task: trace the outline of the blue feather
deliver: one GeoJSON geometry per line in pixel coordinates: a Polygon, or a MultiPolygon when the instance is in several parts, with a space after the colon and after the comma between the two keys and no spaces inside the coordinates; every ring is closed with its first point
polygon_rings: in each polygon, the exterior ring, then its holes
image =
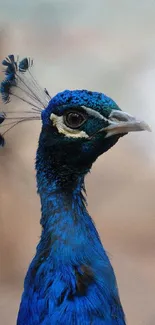
{"type": "Polygon", "coordinates": [[[5,113],[1,112],[0,113],[0,124],[2,124],[5,120],[6,116],[5,113]]]}
{"type": "Polygon", "coordinates": [[[28,58],[24,58],[21,62],[20,60],[19,67],[19,71],[22,72],[26,72],[28,69],[30,65],[28,58]]]}
{"type": "Polygon", "coordinates": [[[9,54],[11,55],[8,55],[8,57],[10,60],[10,61],[14,63],[15,61],[14,55],[13,54],[9,54]]]}
{"type": "Polygon", "coordinates": [[[9,74],[14,74],[14,78],[15,76],[15,74],[17,70],[17,62],[15,62],[14,57],[14,55],[8,55],[8,58],[7,58],[2,61],[2,65],[6,66],[7,67],[5,71],[6,78],[7,77],[8,77],[9,74]]]}
{"type": "Polygon", "coordinates": [[[0,147],[4,147],[5,143],[4,137],[0,134],[0,147]]]}
{"type": "Polygon", "coordinates": [[[5,102],[3,103],[8,103],[10,99],[10,95],[11,83],[9,80],[5,79],[5,80],[1,82],[0,90],[1,96],[2,94],[2,100],[5,102]]]}

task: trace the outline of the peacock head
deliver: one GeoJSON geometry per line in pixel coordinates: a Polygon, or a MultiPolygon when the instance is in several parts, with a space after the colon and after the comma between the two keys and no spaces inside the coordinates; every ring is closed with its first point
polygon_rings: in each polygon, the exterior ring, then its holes
{"type": "Polygon", "coordinates": [[[55,152],[62,166],[66,164],[72,168],[75,167],[78,171],[82,168],[89,168],[98,156],[102,154],[112,147],[117,142],[119,138],[131,131],[150,130],[147,124],[134,118],[130,115],[122,111],[112,99],[101,93],[84,90],[65,90],[51,99],[46,109],[42,111],[42,128],[41,139],[44,143],[44,147],[48,148],[48,151],[55,152]]]}
{"type": "Polygon", "coordinates": [[[9,111],[0,113],[0,126],[5,128],[8,124],[7,130],[0,135],[0,144],[4,146],[4,134],[20,122],[28,121],[42,118],[42,129],[39,142],[39,145],[46,154],[46,157],[51,157],[56,166],[60,169],[66,168],[71,171],[72,170],[78,173],[88,171],[94,161],[102,154],[112,147],[117,142],[119,138],[131,131],[150,130],[147,124],[134,118],[130,115],[122,111],[112,99],[101,93],[84,90],[66,90],[51,98],[47,90],[42,90],[36,81],[31,72],[33,61],[26,58],[20,61],[15,59],[14,55],[9,55],[2,63],[5,67],[5,78],[2,82],[0,88],[3,101],[7,104],[13,96],[29,104],[31,109],[21,112],[19,116],[12,114],[16,112],[10,112],[12,117],[8,116],[9,111]],[[11,118],[11,121],[6,121],[11,118]]]}

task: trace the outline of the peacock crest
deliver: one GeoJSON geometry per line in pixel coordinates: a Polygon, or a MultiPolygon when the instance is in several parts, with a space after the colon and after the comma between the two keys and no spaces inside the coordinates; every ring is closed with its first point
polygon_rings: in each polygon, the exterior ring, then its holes
{"type": "Polygon", "coordinates": [[[47,107],[48,103],[51,98],[46,88],[42,89],[33,75],[32,70],[34,63],[32,59],[28,58],[23,58],[21,61],[18,56],[15,60],[15,56],[11,54],[2,61],[2,65],[4,66],[4,71],[5,79],[1,82],[0,87],[0,91],[3,103],[8,104],[12,98],[18,99],[22,102],[27,104],[28,108],[29,109],[17,111],[9,110],[5,109],[5,112],[1,111],[0,114],[0,126],[1,130],[0,137],[0,146],[4,146],[5,142],[4,135],[13,128],[20,123],[33,120],[40,120],[41,111],[47,107]]]}

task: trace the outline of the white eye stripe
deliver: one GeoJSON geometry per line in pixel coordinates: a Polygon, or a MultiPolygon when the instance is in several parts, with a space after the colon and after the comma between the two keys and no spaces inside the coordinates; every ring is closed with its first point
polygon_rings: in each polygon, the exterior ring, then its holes
{"type": "Polygon", "coordinates": [[[81,106],[86,112],[87,113],[90,115],[91,115],[102,120],[108,121],[107,120],[107,118],[106,118],[98,112],[90,108],[85,106],[81,106]]]}
{"type": "Polygon", "coordinates": [[[89,138],[89,136],[86,132],[76,129],[72,129],[65,125],[63,120],[63,116],[58,116],[53,113],[50,116],[51,121],[52,121],[54,126],[56,127],[59,133],[63,134],[67,137],[78,138],[89,138]]]}

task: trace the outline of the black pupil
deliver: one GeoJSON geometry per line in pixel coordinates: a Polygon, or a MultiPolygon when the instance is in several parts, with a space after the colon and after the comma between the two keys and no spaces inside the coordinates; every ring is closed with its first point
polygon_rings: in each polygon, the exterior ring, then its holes
{"type": "Polygon", "coordinates": [[[71,113],[67,114],[66,119],[67,125],[70,127],[74,128],[78,127],[83,123],[84,119],[84,117],[82,116],[83,115],[75,112],[69,112],[71,113]]]}

